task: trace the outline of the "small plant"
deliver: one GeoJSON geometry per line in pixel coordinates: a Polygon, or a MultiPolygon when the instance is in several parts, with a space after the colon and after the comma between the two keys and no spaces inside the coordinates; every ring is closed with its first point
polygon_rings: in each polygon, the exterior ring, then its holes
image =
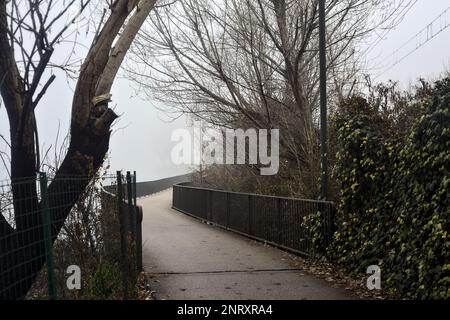
{"type": "Polygon", "coordinates": [[[327,256],[327,251],[328,247],[325,220],[326,222],[325,212],[318,211],[307,215],[303,218],[302,226],[308,232],[309,236],[310,245],[308,246],[309,250],[308,254],[312,257],[323,260],[326,260],[327,256]]]}
{"type": "Polygon", "coordinates": [[[121,272],[120,268],[117,263],[113,263],[105,261],[101,263],[91,276],[88,277],[86,292],[87,290],[87,297],[91,299],[117,299],[121,297],[122,293],[121,272]]]}

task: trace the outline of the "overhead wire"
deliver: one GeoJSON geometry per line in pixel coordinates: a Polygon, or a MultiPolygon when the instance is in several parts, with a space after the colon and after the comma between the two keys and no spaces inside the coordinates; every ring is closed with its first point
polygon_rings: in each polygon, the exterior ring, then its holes
{"type": "Polygon", "coordinates": [[[394,62],[377,74],[374,78],[375,80],[402,62],[429,42],[444,31],[450,27],[450,7],[445,8],[438,16],[413,36],[406,41],[398,48],[390,54],[384,59],[382,61],[392,60],[393,57],[394,62]],[[402,49],[406,47],[415,41],[415,45],[413,49],[408,50],[405,54],[400,55],[400,58],[397,58],[402,49]],[[434,26],[439,23],[440,24],[436,32],[434,26]]]}

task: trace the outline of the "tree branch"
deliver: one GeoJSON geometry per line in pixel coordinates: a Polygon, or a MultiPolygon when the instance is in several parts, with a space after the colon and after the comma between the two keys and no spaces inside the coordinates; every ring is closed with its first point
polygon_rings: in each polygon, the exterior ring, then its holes
{"type": "Polygon", "coordinates": [[[125,27],[112,52],[96,87],[96,95],[100,95],[109,93],[114,80],[127,52],[129,49],[136,35],[156,3],[156,0],[141,0],[139,4],[138,8],[130,19],[129,23],[125,27]]]}
{"type": "Polygon", "coordinates": [[[6,1],[2,1],[0,4],[0,73],[1,79],[0,86],[0,90],[10,121],[15,123],[17,121],[17,117],[21,111],[22,101],[19,92],[22,84],[14,55],[13,49],[8,38],[9,31],[7,22],[6,1]]]}

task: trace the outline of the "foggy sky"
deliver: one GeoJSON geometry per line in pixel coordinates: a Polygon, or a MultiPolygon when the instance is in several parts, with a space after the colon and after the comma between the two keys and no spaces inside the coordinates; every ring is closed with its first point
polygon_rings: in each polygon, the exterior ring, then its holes
{"type": "MultiPolygon", "coordinates": [[[[170,152],[175,143],[171,141],[171,133],[178,128],[183,128],[187,126],[186,118],[182,117],[175,121],[168,122],[169,117],[154,107],[155,102],[144,101],[136,96],[131,83],[125,79],[118,79],[112,89],[113,99],[112,106],[117,105],[115,110],[120,115],[120,119],[115,126],[116,130],[111,139],[110,156],[111,171],[122,170],[137,170],[138,181],[152,180],[182,174],[188,172],[189,168],[185,166],[176,166],[170,162],[170,152]]],[[[450,70],[450,27],[404,61],[379,77],[378,81],[396,80],[400,82],[405,88],[420,77],[432,79],[438,77],[445,69],[450,70]]],[[[54,144],[59,122],[61,126],[60,141],[68,131],[70,121],[71,103],[73,90],[67,83],[63,74],[57,74],[57,78],[37,108],[36,114],[41,145],[43,150],[54,144]]],[[[389,33],[370,54],[368,58],[370,68],[381,65],[389,65],[389,55],[403,43],[424,27],[446,8],[450,6],[450,0],[419,0],[400,25],[389,33]]],[[[0,134],[9,137],[9,130],[5,108],[0,106],[0,134]]],[[[0,163],[0,179],[7,179],[6,172],[0,163]]],[[[0,141],[0,150],[6,151],[7,147],[4,143],[0,141]]],[[[380,70],[371,70],[372,74],[377,74],[380,70]]]]}

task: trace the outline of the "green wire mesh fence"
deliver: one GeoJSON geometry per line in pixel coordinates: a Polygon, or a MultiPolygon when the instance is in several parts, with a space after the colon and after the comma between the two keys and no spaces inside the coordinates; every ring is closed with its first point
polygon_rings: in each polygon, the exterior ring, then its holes
{"type": "Polygon", "coordinates": [[[142,269],[142,245],[141,232],[142,210],[136,203],[136,175],[129,172],[124,176],[119,172],[115,175],[105,175],[91,179],[82,176],[48,177],[44,172],[35,177],[11,181],[0,181],[0,299],[6,300],[23,299],[127,299],[136,297],[136,284],[138,275],[142,269]]]}

